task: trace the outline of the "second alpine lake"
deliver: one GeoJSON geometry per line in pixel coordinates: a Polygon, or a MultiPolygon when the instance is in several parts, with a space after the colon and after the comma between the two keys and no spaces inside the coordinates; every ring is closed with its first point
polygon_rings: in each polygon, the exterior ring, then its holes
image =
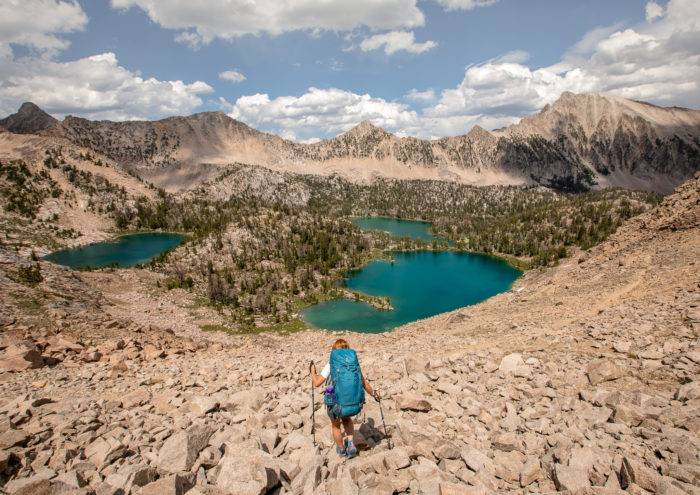
{"type": "Polygon", "coordinates": [[[112,266],[122,268],[135,266],[141,263],[145,263],[165,252],[178,246],[185,239],[184,235],[172,233],[148,232],[143,233],[124,235],[111,240],[91,244],[74,248],[65,249],[51,253],[44,258],[48,261],[75,269],[100,268],[112,266]]]}

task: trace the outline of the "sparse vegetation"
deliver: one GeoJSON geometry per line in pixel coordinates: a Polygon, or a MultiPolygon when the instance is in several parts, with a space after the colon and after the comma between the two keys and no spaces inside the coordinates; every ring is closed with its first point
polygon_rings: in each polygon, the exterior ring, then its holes
{"type": "MultiPolygon", "coordinates": [[[[148,266],[166,273],[165,289],[181,288],[206,297],[209,304],[231,313],[230,321],[238,328],[262,328],[289,324],[300,308],[331,297],[356,297],[337,286],[346,272],[382,255],[385,250],[457,249],[503,256],[519,268],[549,265],[570,254],[573,248],[587,249],[605,239],[626,219],[641,212],[659,200],[654,194],[618,190],[560,193],[540,187],[472,187],[451,182],[378,179],[370,184],[355,184],[337,177],[303,176],[266,171],[243,165],[231,165],[215,180],[183,195],[173,195],[159,189],[155,199],[131,197],[129,192],[100,176],[67,161],[61,149],[47,150],[42,168],[34,174],[24,162],[4,163],[0,169],[7,209],[25,215],[28,229],[54,240],[75,234],[55,226],[56,214],[46,219],[34,219],[40,206],[54,194],[70,204],[78,191],[88,197],[87,209],[110,216],[118,229],[177,231],[190,233],[188,243],[174,251],[158,257],[148,266]],[[429,221],[438,240],[429,242],[360,231],[349,221],[351,216],[377,215],[429,221]],[[50,175],[60,173],[73,188],[56,193],[57,185],[50,175]],[[212,194],[212,187],[225,188],[229,196],[212,194]]],[[[591,175],[584,172],[575,179],[561,179],[560,189],[580,190],[578,183],[590,184],[591,175]]],[[[390,301],[367,299],[379,308],[389,307],[390,301]]],[[[97,160],[90,153],[73,156],[77,160],[97,160]]]]}
{"type": "Polygon", "coordinates": [[[451,240],[457,249],[516,257],[534,267],[549,264],[565,256],[572,246],[587,249],[606,239],[622,222],[644,211],[659,201],[661,196],[651,193],[616,189],[564,194],[538,187],[493,186],[475,187],[440,181],[413,181],[379,180],[370,185],[358,185],[335,179],[330,187],[323,188],[319,178],[306,177],[310,189],[315,192],[310,201],[310,207],[318,210],[333,211],[340,215],[381,215],[401,218],[426,220],[433,223],[433,233],[451,240]]]}
{"type": "Polygon", "coordinates": [[[42,281],[43,279],[40,266],[38,263],[34,262],[33,263],[21,264],[17,267],[17,271],[15,281],[23,284],[32,286],[36,285],[42,281]]]}
{"type": "Polygon", "coordinates": [[[307,324],[297,317],[289,320],[266,326],[257,326],[250,324],[241,326],[239,325],[230,326],[219,324],[205,324],[199,326],[203,331],[210,332],[222,332],[237,335],[254,334],[267,332],[282,333],[292,333],[302,331],[307,329],[307,324]]]}
{"type": "MultiPolygon", "coordinates": [[[[354,184],[336,177],[299,176],[280,174],[281,179],[254,188],[246,183],[252,168],[234,165],[212,183],[219,185],[227,181],[240,187],[231,187],[232,194],[227,199],[215,199],[206,185],[182,198],[160,191],[156,201],[139,200],[132,223],[135,227],[192,232],[191,242],[152,263],[152,267],[168,274],[166,288],[183,287],[205,295],[210,304],[228,310],[233,326],[258,328],[290,322],[301,307],[332,297],[354,297],[336,286],[349,269],[359,267],[385,250],[438,249],[456,249],[501,255],[520,268],[547,265],[569,255],[573,247],[587,249],[608,237],[624,220],[643,211],[659,199],[654,194],[617,190],[563,194],[542,188],[500,187],[472,187],[448,182],[379,180],[369,185],[354,184]],[[375,215],[426,220],[433,223],[433,232],[445,240],[428,243],[411,239],[396,239],[382,233],[363,233],[349,222],[352,215],[375,215]],[[300,204],[294,199],[300,190],[307,199],[300,204]]],[[[372,299],[373,306],[386,307],[390,302],[372,299]]]]}
{"type": "Polygon", "coordinates": [[[5,163],[0,162],[0,197],[4,203],[4,207],[7,211],[15,213],[25,218],[34,219],[45,198],[50,197],[60,197],[61,189],[45,170],[41,170],[37,173],[33,173],[23,160],[13,160],[5,163]]]}

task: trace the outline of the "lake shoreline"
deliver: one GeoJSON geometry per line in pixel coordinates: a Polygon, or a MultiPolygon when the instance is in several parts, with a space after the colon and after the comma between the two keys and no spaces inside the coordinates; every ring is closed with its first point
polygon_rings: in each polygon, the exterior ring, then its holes
{"type": "Polygon", "coordinates": [[[389,259],[373,260],[360,268],[347,271],[344,278],[344,286],[329,294],[330,298],[300,310],[298,316],[312,328],[334,331],[377,332],[389,331],[409,322],[478,303],[495,295],[509,290],[522,273],[499,257],[455,249],[445,250],[420,249],[416,250],[396,250],[384,251],[385,256],[393,256],[394,262],[389,259]],[[394,309],[383,311],[364,300],[352,297],[354,292],[389,298],[394,309]]]}
{"type": "Polygon", "coordinates": [[[42,256],[43,260],[80,271],[121,268],[141,268],[145,265],[175,249],[189,238],[188,234],[177,232],[165,232],[151,230],[124,233],[102,241],[57,250],[42,256]]]}
{"type": "Polygon", "coordinates": [[[400,236],[379,228],[370,228],[362,227],[352,220],[367,220],[378,219],[392,221],[416,223],[424,224],[428,226],[427,232],[433,239],[426,239],[422,237],[413,237],[412,240],[419,240],[427,244],[426,246],[415,249],[400,249],[394,248],[385,251],[405,252],[426,250],[440,252],[449,251],[488,256],[499,259],[519,271],[523,273],[531,268],[530,264],[527,260],[514,256],[502,253],[491,253],[458,248],[451,244],[455,244],[459,241],[445,236],[438,236],[430,231],[433,224],[431,221],[422,219],[409,219],[379,215],[365,216],[351,215],[347,217],[354,225],[364,231],[373,232],[382,232],[395,238],[400,239],[407,236],[400,236]],[[447,246],[432,250],[431,243],[436,242],[448,242],[447,246]]]}
{"type": "MultiPolygon", "coordinates": [[[[361,263],[357,266],[349,268],[338,274],[335,281],[336,287],[314,298],[316,300],[299,306],[297,316],[311,328],[323,328],[328,325],[319,324],[309,314],[314,312],[313,307],[335,307],[346,308],[353,303],[361,302],[376,310],[391,312],[395,310],[391,296],[382,292],[375,296],[355,287],[348,286],[348,281],[361,276],[363,272],[377,262],[384,262],[393,267],[397,257],[403,257],[403,263],[411,262],[412,256],[419,256],[431,253],[436,256],[453,255],[452,260],[456,263],[461,263],[462,256],[469,260],[468,265],[476,260],[478,264],[486,266],[493,262],[512,272],[513,281],[522,275],[527,268],[527,263],[516,258],[490,253],[476,252],[455,247],[454,242],[445,237],[437,237],[430,232],[431,222],[423,220],[407,220],[395,217],[379,216],[365,217],[349,216],[353,225],[365,232],[388,235],[397,240],[409,238],[414,241],[415,246],[408,247],[403,243],[399,242],[380,250],[376,249],[361,263]]],[[[385,332],[393,328],[383,328],[385,332]]],[[[512,282],[506,289],[512,287],[512,282]]]]}

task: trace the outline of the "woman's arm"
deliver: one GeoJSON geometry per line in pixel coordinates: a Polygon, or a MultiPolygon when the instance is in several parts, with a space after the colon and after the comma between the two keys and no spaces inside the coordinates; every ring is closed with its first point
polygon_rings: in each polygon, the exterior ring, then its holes
{"type": "Polygon", "coordinates": [[[323,384],[326,380],[327,379],[322,376],[317,374],[315,364],[311,362],[310,369],[310,373],[313,386],[317,387],[323,384]]]}
{"type": "Polygon", "coordinates": [[[367,379],[366,379],[363,374],[362,379],[363,387],[366,392],[371,395],[376,399],[377,397],[373,388],[367,379]]]}

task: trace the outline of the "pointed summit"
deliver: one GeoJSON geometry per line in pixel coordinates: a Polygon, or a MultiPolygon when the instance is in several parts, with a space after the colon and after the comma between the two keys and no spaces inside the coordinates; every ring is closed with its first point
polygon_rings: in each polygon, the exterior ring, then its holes
{"type": "Polygon", "coordinates": [[[0,126],[11,132],[21,134],[33,134],[48,128],[59,122],[53,117],[31,102],[24,102],[17,112],[9,116],[4,119],[0,120],[0,126]]]}
{"type": "Polygon", "coordinates": [[[477,124],[472,127],[470,131],[465,135],[472,140],[488,140],[495,139],[492,133],[488,131],[479,125],[477,124]]]}
{"type": "Polygon", "coordinates": [[[359,138],[363,138],[370,135],[374,135],[378,134],[383,135],[388,135],[389,133],[383,129],[371,123],[371,121],[366,119],[361,122],[346,132],[341,135],[344,136],[359,138]]]}

